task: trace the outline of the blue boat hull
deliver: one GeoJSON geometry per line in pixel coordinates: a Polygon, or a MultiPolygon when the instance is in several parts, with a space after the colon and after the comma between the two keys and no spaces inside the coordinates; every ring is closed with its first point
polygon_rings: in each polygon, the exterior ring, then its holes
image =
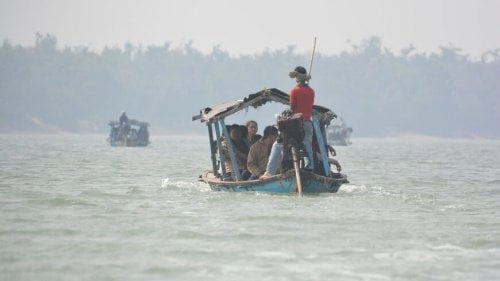
{"type": "MultiPolygon", "coordinates": [[[[253,191],[258,192],[287,193],[297,192],[297,188],[295,172],[294,170],[290,170],[284,173],[274,176],[264,180],[241,181],[237,182],[229,181],[222,181],[218,178],[213,176],[212,171],[207,171],[202,175],[200,180],[209,184],[212,190],[217,191],[240,192],[249,192],[253,191]]],[[[337,174],[336,177],[324,177],[307,171],[301,170],[302,189],[304,193],[336,193],[341,185],[348,182],[345,175],[337,174]]]]}

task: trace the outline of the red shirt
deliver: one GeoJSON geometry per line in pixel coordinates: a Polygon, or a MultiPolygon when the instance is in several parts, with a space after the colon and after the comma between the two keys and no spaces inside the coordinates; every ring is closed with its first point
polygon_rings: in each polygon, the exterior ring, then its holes
{"type": "Polygon", "coordinates": [[[294,113],[302,113],[304,120],[310,121],[312,116],[312,108],[314,101],[315,94],[313,89],[307,85],[298,85],[291,90],[290,95],[290,104],[295,107],[294,113]]]}

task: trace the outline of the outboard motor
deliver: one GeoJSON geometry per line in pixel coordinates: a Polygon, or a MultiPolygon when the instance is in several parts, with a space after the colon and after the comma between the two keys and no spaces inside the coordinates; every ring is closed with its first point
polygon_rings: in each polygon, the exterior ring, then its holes
{"type": "Polygon", "coordinates": [[[291,153],[292,146],[298,154],[297,156],[300,158],[304,157],[306,153],[303,141],[305,133],[303,127],[303,117],[301,113],[296,114],[292,114],[290,110],[285,110],[282,114],[278,119],[278,130],[280,131],[280,135],[277,141],[279,142],[283,142],[284,153],[282,169],[283,167],[285,170],[293,167],[293,161],[291,153]]]}

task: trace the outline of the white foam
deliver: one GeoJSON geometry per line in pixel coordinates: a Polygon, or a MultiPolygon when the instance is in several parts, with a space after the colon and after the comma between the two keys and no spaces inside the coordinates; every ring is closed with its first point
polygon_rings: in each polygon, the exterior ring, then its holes
{"type": "Polygon", "coordinates": [[[455,245],[449,244],[442,244],[444,245],[439,245],[431,248],[431,249],[441,251],[453,250],[454,251],[464,252],[467,251],[466,249],[455,245]]]}
{"type": "Polygon", "coordinates": [[[340,187],[339,191],[346,193],[350,193],[362,191],[366,191],[367,189],[368,188],[364,185],[359,185],[345,184],[340,187]]]}
{"type": "Polygon", "coordinates": [[[166,188],[167,187],[169,182],[169,178],[164,178],[166,179],[162,179],[161,187],[164,188],[166,188]]]}

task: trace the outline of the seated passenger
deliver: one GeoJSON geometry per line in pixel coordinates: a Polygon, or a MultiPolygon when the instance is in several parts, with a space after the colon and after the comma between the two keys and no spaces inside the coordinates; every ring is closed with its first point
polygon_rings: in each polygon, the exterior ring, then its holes
{"type": "MultiPolygon", "coordinates": [[[[238,125],[241,133],[241,140],[245,143],[248,148],[250,147],[250,144],[249,146],[247,141],[248,135],[248,131],[246,126],[244,125],[238,125]]],[[[235,125],[237,124],[232,124],[235,125]]]]}
{"type": "MultiPolygon", "coordinates": [[[[284,140],[283,138],[284,134],[280,134],[275,141],[272,146],[271,151],[265,173],[261,178],[266,178],[277,174],[278,170],[285,171],[293,167],[293,157],[291,151],[291,143],[290,141],[299,139],[303,137],[300,128],[297,130],[295,125],[295,121],[291,122],[285,121],[290,119],[290,114],[288,110],[285,110],[282,114],[283,119],[278,118],[278,126],[280,126],[280,120],[285,120],[283,127],[287,132],[288,136],[288,144],[285,148],[284,140]]],[[[291,120],[298,120],[293,115],[291,120]]]]}
{"type": "Polygon", "coordinates": [[[252,120],[251,120],[246,123],[246,127],[248,134],[246,139],[247,141],[248,146],[250,147],[260,139],[261,139],[262,136],[258,134],[257,133],[258,129],[258,125],[256,121],[252,120]]]}
{"type": "Polygon", "coordinates": [[[129,140],[132,141],[136,141],[138,138],[138,133],[136,129],[134,128],[132,128],[129,133],[129,140]]]}
{"type": "Polygon", "coordinates": [[[130,124],[126,123],[125,123],[123,127],[121,127],[122,135],[124,138],[128,138],[129,133],[131,128],[130,124]]]}
{"type": "Polygon", "coordinates": [[[149,134],[147,129],[148,128],[144,126],[140,126],[138,133],[138,138],[140,141],[147,142],[149,139],[149,134]]]}
{"type": "MultiPolygon", "coordinates": [[[[236,158],[237,165],[238,165],[242,181],[243,180],[247,180],[250,174],[246,168],[247,158],[249,149],[244,140],[242,136],[243,134],[242,128],[239,125],[235,124],[230,126],[228,131],[236,158]]],[[[228,144],[226,140],[222,140],[222,144],[225,161],[226,174],[226,178],[235,176],[232,174],[233,168],[231,159],[229,153],[228,144]]]]}
{"type": "Polygon", "coordinates": [[[113,141],[117,140],[119,135],[119,128],[115,126],[113,126],[111,130],[110,139],[113,141]]]}
{"type": "Polygon", "coordinates": [[[267,126],[264,131],[264,136],[252,145],[249,152],[248,157],[247,166],[248,170],[251,174],[249,180],[254,180],[259,178],[264,175],[267,165],[271,148],[276,139],[278,135],[278,129],[273,126],[267,126]]]}
{"type": "Polygon", "coordinates": [[[261,177],[260,175],[260,179],[264,179],[272,176],[277,174],[278,168],[279,170],[281,163],[280,165],[283,155],[283,142],[282,138],[278,136],[272,145],[272,146],[265,172],[261,177]]]}

